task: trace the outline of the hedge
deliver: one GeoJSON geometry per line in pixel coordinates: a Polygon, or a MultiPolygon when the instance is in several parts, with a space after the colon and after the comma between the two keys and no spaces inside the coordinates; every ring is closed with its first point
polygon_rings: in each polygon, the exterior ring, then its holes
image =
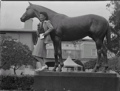
{"type": "Polygon", "coordinates": [[[18,91],[19,89],[19,91],[21,90],[24,91],[22,90],[27,91],[35,91],[33,89],[33,85],[34,81],[33,76],[3,76],[3,74],[0,78],[0,90],[14,90],[18,91]]]}

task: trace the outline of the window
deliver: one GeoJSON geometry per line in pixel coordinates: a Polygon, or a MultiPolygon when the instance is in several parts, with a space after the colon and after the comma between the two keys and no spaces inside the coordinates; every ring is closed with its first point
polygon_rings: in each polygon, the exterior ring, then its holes
{"type": "Polygon", "coordinates": [[[97,50],[96,49],[92,49],[91,54],[93,56],[97,56],[97,50]]]}
{"type": "Polygon", "coordinates": [[[69,46],[67,43],[66,46],[69,46]]]}

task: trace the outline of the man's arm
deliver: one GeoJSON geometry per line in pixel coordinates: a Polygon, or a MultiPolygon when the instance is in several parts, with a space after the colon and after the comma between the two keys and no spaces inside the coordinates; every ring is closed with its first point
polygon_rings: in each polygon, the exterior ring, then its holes
{"type": "Polygon", "coordinates": [[[53,27],[49,19],[46,23],[48,28],[48,29],[44,34],[44,36],[46,36],[51,32],[52,32],[54,28],[53,27]]]}

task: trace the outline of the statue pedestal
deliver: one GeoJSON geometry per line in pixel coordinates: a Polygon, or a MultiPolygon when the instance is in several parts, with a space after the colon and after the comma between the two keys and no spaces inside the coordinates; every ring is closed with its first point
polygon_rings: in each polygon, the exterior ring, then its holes
{"type": "Polygon", "coordinates": [[[120,83],[119,79],[116,74],[104,73],[86,73],[82,72],[84,73],[78,72],[38,72],[34,77],[34,89],[37,91],[119,91],[118,89],[119,81],[120,83]]]}

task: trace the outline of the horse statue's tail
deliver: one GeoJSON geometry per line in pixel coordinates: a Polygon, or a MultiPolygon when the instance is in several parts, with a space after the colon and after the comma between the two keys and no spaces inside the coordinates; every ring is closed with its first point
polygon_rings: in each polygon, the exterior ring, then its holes
{"type": "Polygon", "coordinates": [[[111,48],[111,28],[108,22],[107,34],[106,32],[107,45],[108,50],[110,50],[110,51],[115,53],[116,55],[116,51],[111,48]]]}

